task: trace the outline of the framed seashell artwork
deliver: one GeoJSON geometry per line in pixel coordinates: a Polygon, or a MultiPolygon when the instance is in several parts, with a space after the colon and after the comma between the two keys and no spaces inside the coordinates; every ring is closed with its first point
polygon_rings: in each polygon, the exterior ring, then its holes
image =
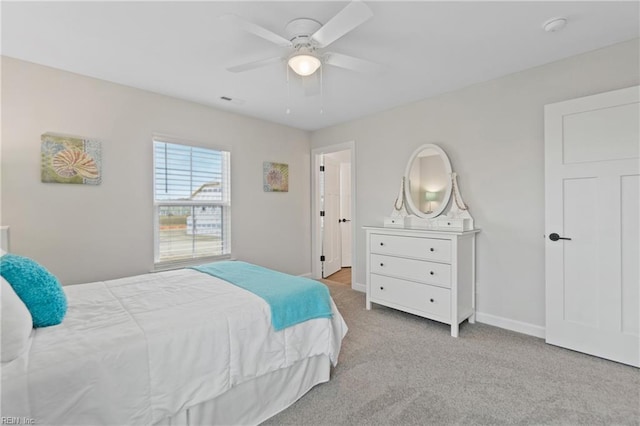
{"type": "Polygon", "coordinates": [[[66,136],[46,133],[41,136],[41,181],[48,183],[63,183],[97,185],[101,184],[101,145],[99,141],[86,139],[80,137],[66,136]]]}
{"type": "Polygon", "coordinates": [[[288,164],[268,162],[263,162],[263,184],[264,192],[288,192],[288,164]]]}

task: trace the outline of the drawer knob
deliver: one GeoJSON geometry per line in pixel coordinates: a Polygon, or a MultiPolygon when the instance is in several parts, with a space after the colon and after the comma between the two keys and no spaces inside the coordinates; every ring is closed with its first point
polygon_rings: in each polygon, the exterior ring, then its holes
{"type": "Polygon", "coordinates": [[[433,252],[436,250],[434,248],[430,248],[430,251],[433,252]]]}
{"type": "Polygon", "coordinates": [[[380,246],[384,246],[384,243],[382,242],[380,242],[380,246]]]}
{"type": "Polygon", "coordinates": [[[380,290],[384,290],[384,287],[382,286],[381,285],[380,290]]]}
{"type": "Polygon", "coordinates": [[[432,299],[431,297],[430,302],[433,303],[434,301],[433,297],[432,299]]]}
{"type": "Polygon", "coordinates": [[[434,271],[430,271],[430,275],[434,275],[434,271]]]}
{"type": "Polygon", "coordinates": [[[380,266],[383,267],[384,265],[384,263],[380,263],[380,266]]]}

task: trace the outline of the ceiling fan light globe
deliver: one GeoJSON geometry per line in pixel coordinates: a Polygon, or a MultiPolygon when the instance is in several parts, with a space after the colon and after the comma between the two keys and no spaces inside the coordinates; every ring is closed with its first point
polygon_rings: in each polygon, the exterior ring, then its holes
{"type": "Polygon", "coordinates": [[[321,65],[320,60],[314,56],[310,55],[303,54],[299,54],[291,57],[288,62],[288,66],[297,74],[303,76],[308,76],[313,74],[321,65]]]}

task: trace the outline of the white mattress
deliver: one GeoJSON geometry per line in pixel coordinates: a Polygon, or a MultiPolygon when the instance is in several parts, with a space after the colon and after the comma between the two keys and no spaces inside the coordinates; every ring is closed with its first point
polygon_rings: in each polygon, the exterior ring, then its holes
{"type": "Polygon", "coordinates": [[[275,333],[271,326],[269,307],[261,298],[224,281],[193,270],[186,269],[108,281],[65,287],[69,304],[67,316],[61,325],[34,330],[29,349],[21,358],[2,365],[2,416],[15,416],[31,418],[42,424],[152,424],[194,405],[213,399],[236,385],[276,370],[288,367],[300,360],[317,355],[327,355],[335,366],[347,326],[333,303],[333,318],[314,319],[275,333]]]}

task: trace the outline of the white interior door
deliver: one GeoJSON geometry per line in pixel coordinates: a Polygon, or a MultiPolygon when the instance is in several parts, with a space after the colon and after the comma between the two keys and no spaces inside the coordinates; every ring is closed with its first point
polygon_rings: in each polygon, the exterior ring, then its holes
{"type": "Polygon", "coordinates": [[[639,248],[640,230],[640,163],[639,159],[640,123],[639,87],[624,89],[545,106],[546,282],[546,342],[552,344],[635,366],[640,366],[640,252],[639,248]]]}
{"type": "Polygon", "coordinates": [[[351,198],[351,163],[340,163],[340,216],[341,220],[340,225],[341,253],[341,267],[352,267],[352,245],[351,198]]]}
{"type": "Polygon", "coordinates": [[[341,253],[340,228],[338,223],[340,210],[340,167],[338,162],[325,155],[324,160],[324,197],[323,240],[323,251],[324,259],[322,276],[325,278],[341,269],[341,264],[342,260],[341,253]]]}

